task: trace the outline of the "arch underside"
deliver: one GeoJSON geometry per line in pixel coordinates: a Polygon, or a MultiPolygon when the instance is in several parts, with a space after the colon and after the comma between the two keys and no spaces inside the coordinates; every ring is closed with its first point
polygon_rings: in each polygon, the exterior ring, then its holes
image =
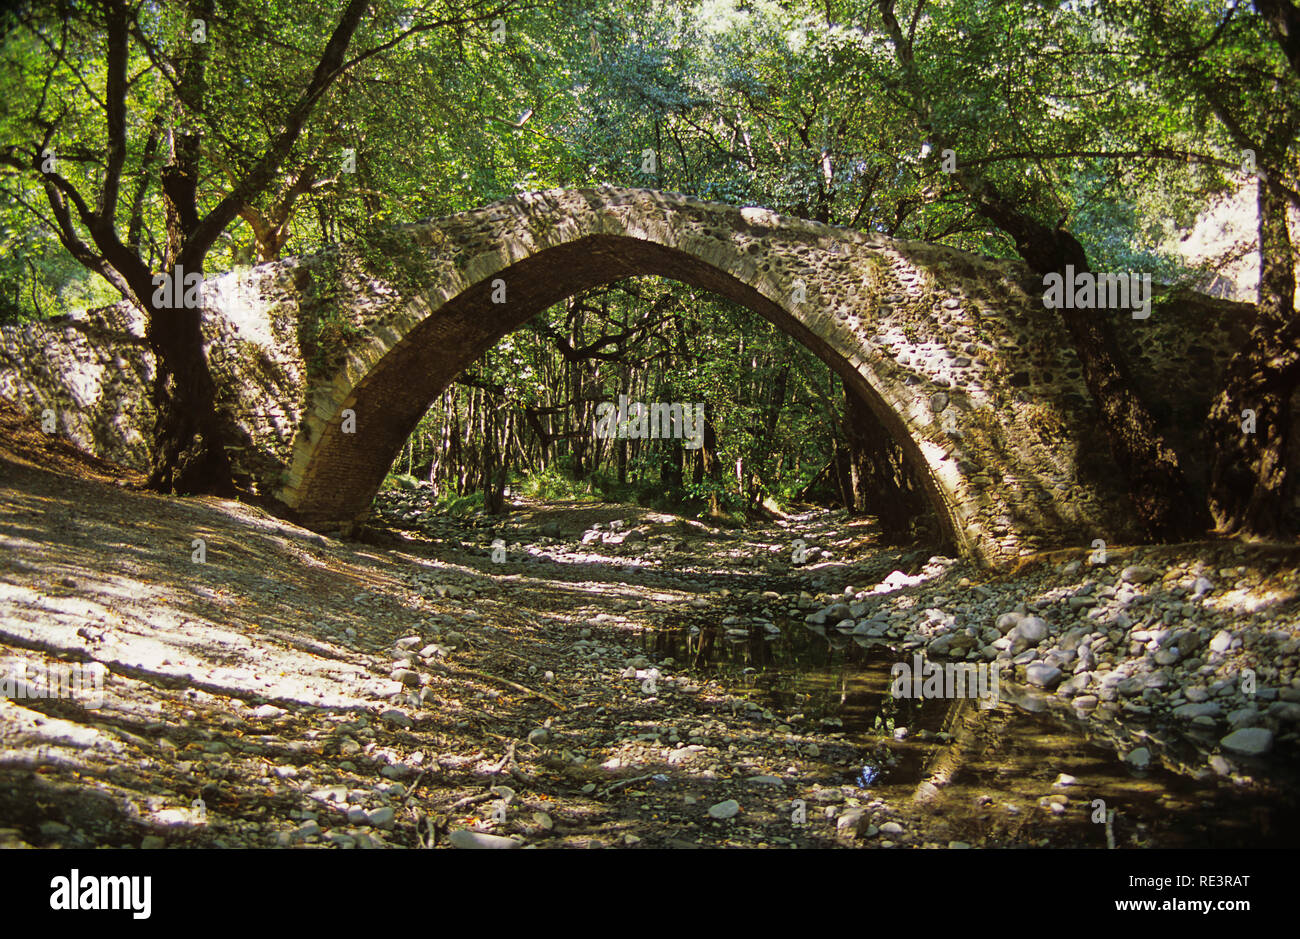
{"type": "Polygon", "coordinates": [[[308,378],[270,490],[303,523],[321,530],[348,528],[363,520],[392,460],[429,406],[463,369],[528,319],[578,291],[636,276],[657,275],[717,294],[763,316],[820,357],[867,407],[901,451],[952,545],[979,561],[996,566],[1026,553],[1134,535],[1121,475],[1108,454],[1073,352],[1060,341],[1060,325],[1025,266],[780,216],[765,209],[726,206],[661,192],[606,188],[526,194],[470,213],[394,229],[381,253],[398,261],[399,277],[373,258],[356,262],[341,278],[321,259],[302,259],[261,277],[258,298],[271,317],[297,318],[299,335],[313,335],[313,316],[342,314],[355,329],[327,349],[299,346],[304,360],[326,364],[308,378]],[[339,423],[344,409],[355,410],[356,434],[343,434],[339,423]],[[507,303],[492,303],[493,284],[504,280],[507,303]],[[321,297],[342,297],[340,310],[321,297]]]}
{"type": "Polygon", "coordinates": [[[460,373],[505,336],[542,311],[581,291],[636,276],[658,275],[725,297],[764,317],[811,350],[860,396],[904,453],[951,542],[969,553],[979,553],[953,515],[953,495],[944,492],[898,414],[881,398],[870,370],[856,367],[847,357],[795,315],[730,273],[686,251],[632,236],[590,235],[540,251],[482,279],[426,315],[380,358],[336,406],[355,410],[357,433],[344,434],[338,420],[325,422],[306,456],[306,468],[289,504],[301,522],[316,528],[346,527],[364,518],[396,455],[429,407],[460,373]],[[505,281],[507,303],[492,303],[493,281],[505,281]]]}

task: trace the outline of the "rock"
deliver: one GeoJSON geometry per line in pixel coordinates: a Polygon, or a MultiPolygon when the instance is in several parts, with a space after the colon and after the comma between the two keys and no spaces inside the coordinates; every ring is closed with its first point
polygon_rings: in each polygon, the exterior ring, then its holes
{"type": "Polygon", "coordinates": [[[1041,663],[1034,663],[1027,666],[1026,671],[1026,680],[1031,684],[1046,688],[1052,688],[1063,679],[1063,672],[1059,668],[1041,663]]]}
{"type": "Polygon", "coordinates": [[[290,834],[290,841],[302,841],[308,838],[320,835],[322,830],[316,820],[311,819],[301,825],[290,834]]]}
{"type": "Polygon", "coordinates": [[[1129,753],[1125,759],[1130,765],[1139,770],[1145,769],[1150,765],[1151,755],[1149,749],[1145,747],[1139,747],[1129,753]]]}
{"type": "Polygon", "coordinates": [[[280,717],[286,713],[284,709],[268,704],[263,704],[252,711],[252,717],[259,719],[268,720],[280,717]]]}
{"type": "Polygon", "coordinates": [[[1004,635],[1010,633],[1021,621],[1025,615],[1015,611],[1001,614],[997,619],[995,625],[999,632],[1004,635]]]}
{"type": "Polygon", "coordinates": [[[550,734],[548,729],[538,727],[529,732],[527,739],[528,744],[541,745],[546,744],[550,739],[550,734]]]}
{"type": "Polygon", "coordinates": [[[459,829],[451,833],[449,840],[453,847],[463,849],[511,849],[520,847],[521,843],[514,839],[488,834],[459,829]]]}
{"type": "Polygon", "coordinates": [[[1227,716],[1227,721],[1230,728],[1234,730],[1257,725],[1261,722],[1261,715],[1255,707],[1249,705],[1233,710],[1227,716]]]}
{"type": "Polygon", "coordinates": [[[784,781],[778,777],[770,775],[760,775],[751,777],[745,781],[752,784],[780,786],[784,786],[784,781]]]}
{"type": "Polygon", "coordinates": [[[349,807],[347,814],[347,819],[350,825],[362,825],[367,823],[367,812],[364,807],[355,805],[349,807]]]}
{"type": "Polygon", "coordinates": [[[1216,702],[1190,702],[1174,708],[1172,712],[1173,716],[1183,719],[1191,720],[1202,716],[1213,717],[1219,715],[1222,707],[1216,702]]]}
{"type": "Polygon", "coordinates": [[[1157,664],[1163,666],[1168,666],[1176,664],[1179,660],[1181,656],[1177,648],[1163,648],[1155,653],[1154,659],[1157,664]]]}
{"type": "Polygon", "coordinates": [[[881,834],[897,836],[903,834],[904,830],[903,826],[896,822],[891,821],[880,825],[878,830],[881,834]]]}
{"type": "Polygon", "coordinates": [[[391,829],[395,823],[395,810],[389,805],[367,812],[366,820],[368,824],[374,827],[385,829],[391,829]]]}
{"type": "Polygon", "coordinates": [[[936,639],[928,645],[927,651],[929,655],[938,656],[944,656],[948,655],[955,637],[951,634],[946,634],[936,639]]]}
{"type": "Polygon", "coordinates": [[[1263,727],[1249,727],[1236,730],[1224,737],[1220,742],[1224,748],[1239,755],[1248,756],[1258,756],[1268,752],[1272,748],[1273,738],[1273,732],[1263,727]]]}
{"type": "Polygon", "coordinates": [[[855,837],[864,832],[870,822],[863,808],[853,808],[845,812],[837,818],[836,823],[837,832],[848,837],[855,837]]]}
{"type": "Polygon", "coordinates": [[[1066,787],[1074,785],[1077,781],[1077,779],[1071,775],[1063,773],[1058,776],[1058,777],[1054,784],[1054,787],[1066,787]]]}
{"type": "Polygon", "coordinates": [[[1121,578],[1124,582],[1136,584],[1146,584],[1160,577],[1160,572],[1150,567],[1139,565],[1133,565],[1124,568],[1121,572],[1121,578]]]}
{"type": "Polygon", "coordinates": [[[940,789],[928,780],[920,782],[913,796],[914,801],[923,803],[933,801],[941,795],[940,789]]]}
{"type": "Polygon", "coordinates": [[[731,798],[722,802],[713,805],[708,809],[708,813],[712,818],[721,820],[731,818],[738,814],[740,810],[740,804],[731,798]]]}
{"type": "Polygon", "coordinates": [[[1300,703],[1285,701],[1277,701],[1270,705],[1268,712],[1268,716],[1290,723],[1300,723],[1300,703]]]}
{"type": "Polygon", "coordinates": [[[410,717],[400,710],[391,708],[381,712],[379,716],[381,720],[399,727],[408,728],[412,727],[413,723],[410,717]]]}
{"type": "Polygon", "coordinates": [[[391,680],[397,681],[405,686],[412,687],[418,686],[419,682],[419,676],[417,672],[410,669],[400,668],[392,671],[389,676],[391,680]]]}
{"type": "Polygon", "coordinates": [[[1028,616],[1021,619],[1017,627],[1018,635],[1032,643],[1036,644],[1046,638],[1048,631],[1048,624],[1042,618],[1035,616],[1028,616]]]}
{"type": "Polygon", "coordinates": [[[1213,652],[1224,653],[1230,648],[1234,638],[1231,633],[1226,630],[1221,630],[1210,640],[1209,647],[1213,652]]]}

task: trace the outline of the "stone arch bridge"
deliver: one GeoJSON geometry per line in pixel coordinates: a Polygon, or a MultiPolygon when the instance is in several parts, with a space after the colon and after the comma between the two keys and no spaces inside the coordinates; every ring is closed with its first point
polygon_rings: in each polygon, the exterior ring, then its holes
{"type": "MultiPolygon", "coordinates": [[[[243,435],[231,455],[242,474],[306,525],[322,530],[349,526],[367,515],[374,494],[418,419],[457,375],[506,334],[574,292],[632,276],[659,275],[722,295],[765,317],[818,355],[859,394],[906,455],[951,540],[964,553],[994,565],[1035,550],[1133,538],[1128,500],[1056,314],[1042,306],[1042,283],[1021,264],[776,215],[766,209],[731,207],[658,191],[606,188],[526,194],[467,213],[390,230],[379,244],[270,263],[208,279],[204,292],[210,358],[224,407],[243,435]],[[345,433],[344,411],[355,414],[355,433],[345,433]]],[[[82,320],[7,329],[12,349],[44,342],[44,382],[33,379],[33,367],[0,358],[0,392],[30,411],[53,406],[71,437],[79,427],[98,453],[138,461],[148,409],[143,394],[151,368],[138,315],[121,304],[82,320]]],[[[1248,321],[1250,307],[1206,300],[1156,311],[1145,321],[1115,320],[1133,367],[1169,428],[1200,427],[1223,351],[1248,321]],[[1176,337],[1196,334],[1195,349],[1176,337]]]]}

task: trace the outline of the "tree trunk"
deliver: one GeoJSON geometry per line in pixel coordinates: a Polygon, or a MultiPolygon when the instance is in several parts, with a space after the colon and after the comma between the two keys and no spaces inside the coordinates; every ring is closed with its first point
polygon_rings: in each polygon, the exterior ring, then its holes
{"type": "Polygon", "coordinates": [[[720,495],[721,479],[721,467],[717,457],[717,440],[715,428],[711,421],[706,417],[704,423],[703,444],[700,451],[701,455],[699,470],[701,474],[707,473],[710,483],[708,501],[710,514],[716,517],[722,514],[720,495]]]}
{"type": "Polygon", "coordinates": [[[228,431],[216,409],[216,388],[204,353],[201,331],[201,310],[178,308],[151,311],[145,335],[155,356],[155,374],[151,396],[156,415],[154,451],[148,485],[157,491],[184,494],[207,492],[229,495],[234,493],[231,465],[223,444],[228,431]]]}
{"type": "Polygon", "coordinates": [[[844,424],[848,450],[848,506],[850,513],[856,515],[873,514],[878,518],[882,533],[891,540],[898,540],[909,534],[911,521],[927,513],[928,508],[924,495],[907,465],[902,449],[890,436],[865,401],[845,383],[844,388],[846,411],[844,424]]]}
{"type": "Polygon", "coordinates": [[[1288,494],[1287,457],[1292,414],[1290,403],[1300,378],[1300,327],[1294,307],[1294,254],[1288,229],[1286,202],[1261,179],[1258,188],[1260,275],[1257,321],[1246,344],[1227,365],[1223,390],[1211,408],[1209,419],[1214,450],[1208,501],[1217,533],[1267,537],[1279,534],[1288,494]]]}

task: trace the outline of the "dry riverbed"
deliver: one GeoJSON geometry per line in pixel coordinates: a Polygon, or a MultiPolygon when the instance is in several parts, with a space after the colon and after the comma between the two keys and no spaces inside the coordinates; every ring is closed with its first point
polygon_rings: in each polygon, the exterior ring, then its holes
{"type": "Polygon", "coordinates": [[[0,699],[0,838],[11,845],[414,847],[1147,845],[1267,842],[1295,816],[1284,794],[1294,768],[1299,691],[1295,552],[1219,544],[1112,551],[1106,565],[1089,565],[1084,550],[1041,559],[997,578],[928,551],[880,547],[867,523],[818,512],[756,531],[731,531],[625,505],[516,503],[505,520],[437,515],[421,492],[383,493],[372,533],[363,543],[324,538],[234,501],[162,498],[29,439],[0,454],[0,666],[102,663],[107,672],[98,709],[77,698],[0,699]],[[1002,665],[1004,704],[988,711],[966,701],[886,703],[888,664],[921,651],[1002,665]],[[1094,820],[1099,796],[1119,813],[1109,826],[1094,820]],[[795,563],[796,538],[811,549],[795,563]]]}

